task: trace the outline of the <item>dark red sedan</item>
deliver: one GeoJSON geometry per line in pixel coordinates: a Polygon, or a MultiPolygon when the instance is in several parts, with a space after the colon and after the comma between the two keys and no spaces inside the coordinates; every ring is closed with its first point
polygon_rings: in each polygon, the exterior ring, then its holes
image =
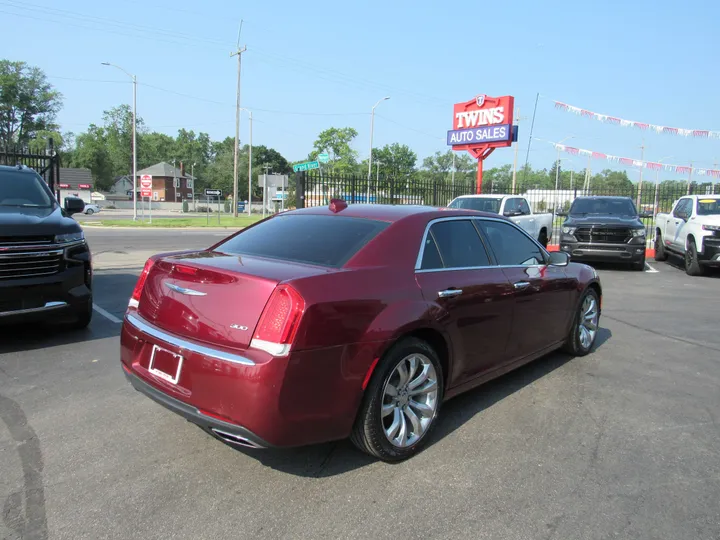
{"type": "Polygon", "coordinates": [[[204,251],[157,255],[148,260],[134,291],[121,330],[121,364],[133,387],[229,444],[258,448],[296,446],[350,437],[360,449],[389,462],[409,458],[427,442],[443,401],[559,348],[578,356],[590,352],[597,335],[602,293],[597,273],[588,266],[568,262],[567,253],[549,253],[524,231],[505,218],[473,211],[411,206],[349,205],[335,199],[330,206],[285,212],[247,228],[204,251]]]}

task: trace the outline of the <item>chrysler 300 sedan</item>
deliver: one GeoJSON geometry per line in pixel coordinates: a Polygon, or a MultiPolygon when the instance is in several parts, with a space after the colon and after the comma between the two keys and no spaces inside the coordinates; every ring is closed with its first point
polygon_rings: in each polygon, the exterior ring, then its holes
{"type": "Polygon", "coordinates": [[[125,375],[136,389],[229,444],[257,448],[298,446],[350,437],[360,449],[387,462],[410,458],[427,443],[444,401],[561,347],[579,357],[590,352],[597,335],[601,303],[601,284],[593,268],[569,262],[567,253],[550,253],[507,218],[474,211],[412,206],[350,205],[334,199],[329,206],[288,211],[257,223],[204,250],[155,255],[147,261],[130,300],[122,328],[121,359],[125,375]]]}

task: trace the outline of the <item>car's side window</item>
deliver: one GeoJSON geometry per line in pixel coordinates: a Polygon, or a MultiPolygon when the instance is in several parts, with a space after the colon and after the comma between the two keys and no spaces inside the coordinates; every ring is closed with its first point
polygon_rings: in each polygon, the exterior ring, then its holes
{"type": "Polygon", "coordinates": [[[443,262],[432,234],[428,234],[426,238],[423,253],[423,257],[421,263],[421,270],[431,270],[443,268],[443,262]]]}
{"type": "Polygon", "coordinates": [[[531,211],[528,203],[527,200],[523,199],[519,199],[520,202],[519,207],[521,212],[525,215],[530,215],[531,211]]]}
{"type": "Polygon", "coordinates": [[[673,213],[674,217],[680,217],[684,213],[690,214],[690,206],[691,200],[683,197],[677,205],[673,213]]]}
{"type": "Polygon", "coordinates": [[[489,256],[477,231],[471,220],[449,220],[435,223],[431,226],[428,239],[432,238],[432,244],[426,240],[421,269],[446,268],[444,269],[484,267],[490,266],[489,256]],[[437,259],[432,253],[433,247],[437,252],[437,259]],[[443,266],[437,266],[439,259],[443,266]],[[428,249],[431,254],[427,255],[428,249]]]}
{"type": "Polygon", "coordinates": [[[541,248],[526,235],[513,225],[497,221],[483,220],[477,220],[487,238],[491,248],[499,265],[504,266],[524,266],[545,264],[545,257],[541,248]]]}
{"type": "Polygon", "coordinates": [[[520,210],[519,205],[518,203],[519,199],[513,198],[507,200],[505,204],[504,211],[506,213],[513,213],[519,210],[520,210]]]}

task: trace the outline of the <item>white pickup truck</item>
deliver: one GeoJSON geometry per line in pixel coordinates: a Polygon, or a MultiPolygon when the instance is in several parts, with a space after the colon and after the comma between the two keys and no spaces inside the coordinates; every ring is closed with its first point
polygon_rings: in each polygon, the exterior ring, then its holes
{"type": "Polygon", "coordinates": [[[552,236],[553,215],[549,213],[541,214],[534,214],[525,198],[520,196],[493,194],[489,195],[464,195],[456,198],[447,205],[451,208],[477,210],[506,216],[523,229],[546,248],[552,236]]]}
{"type": "Polygon", "coordinates": [[[720,195],[688,195],[676,201],[670,213],[657,213],[655,225],[655,259],[662,262],[668,258],[669,252],[683,256],[686,272],[691,276],[703,275],[708,266],[720,266],[720,195]]]}

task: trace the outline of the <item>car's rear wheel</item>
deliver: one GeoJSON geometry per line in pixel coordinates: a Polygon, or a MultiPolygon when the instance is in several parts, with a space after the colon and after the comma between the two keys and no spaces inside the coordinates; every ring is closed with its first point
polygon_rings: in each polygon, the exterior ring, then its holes
{"type": "Polygon", "coordinates": [[[88,215],[90,215],[94,214],[94,210],[90,209],[87,209],[86,214],[88,215]]]}
{"type": "Polygon", "coordinates": [[[685,269],[687,274],[691,276],[702,276],[705,272],[705,268],[699,263],[696,246],[694,240],[689,240],[687,248],[685,252],[685,269]]]}
{"type": "Polygon", "coordinates": [[[669,258],[663,242],[661,233],[659,231],[656,233],[655,244],[655,260],[660,262],[665,261],[669,258]]]}
{"type": "Polygon", "coordinates": [[[350,439],[361,450],[384,461],[392,462],[404,460],[417,453],[428,440],[428,436],[434,427],[443,396],[443,372],[436,352],[424,341],[412,337],[399,342],[386,353],[377,366],[368,386],[350,439]]]}
{"type": "Polygon", "coordinates": [[[567,352],[575,356],[583,356],[588,354],[592,348],[596,339],[599,327],[600,309],[600,305],[598,293],[593,288],[589,288],[584,294],[577,311],[574,320],[564,347],[567,352]]]}

